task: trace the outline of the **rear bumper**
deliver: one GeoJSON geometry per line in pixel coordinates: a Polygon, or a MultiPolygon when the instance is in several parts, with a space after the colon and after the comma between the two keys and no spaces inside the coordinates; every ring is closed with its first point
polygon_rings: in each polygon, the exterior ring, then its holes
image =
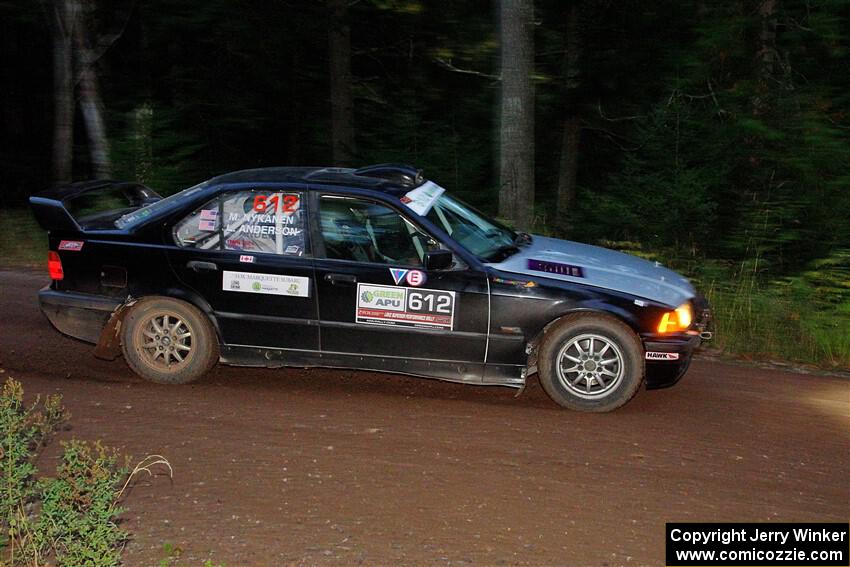
{"type": "Polygon", "coordinates": [[[53,326],[63,334],[91,343],[97,343],[103,328],[113,311],[122,304],[123,300],[102,296],[53,290],[49,286],[42,289],[38,295],[41,309],[53,326]]]}
{"type": "Polygon", "coordinates": [[[683,335],[674,337],[648,337],[643,339],[644,349],[646,353],[646,381],[647,389],[653,389],[669,387],[677,383],[685,374],[690,364],[694,350],[701,344],[700,336],[683,335]],[[651,359],[652,353],[659,353],[656,359],[651,359]],[[664,359],[664,355],[672,355],[668,359],[664,359]],[[672,356],[676,360],[671,360],[672,356]]]}

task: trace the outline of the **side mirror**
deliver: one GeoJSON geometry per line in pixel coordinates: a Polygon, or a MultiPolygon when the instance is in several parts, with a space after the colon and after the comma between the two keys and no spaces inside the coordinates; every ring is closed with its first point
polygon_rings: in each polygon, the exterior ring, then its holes
{"type": "Polygon", "coordinates": [[[430,251],[425,254],[425,266],[427,270],[442,270],[450,267],[453,263],[454,258],[453,253],[449,250],[439,249],[437,250],[430,251]]]}

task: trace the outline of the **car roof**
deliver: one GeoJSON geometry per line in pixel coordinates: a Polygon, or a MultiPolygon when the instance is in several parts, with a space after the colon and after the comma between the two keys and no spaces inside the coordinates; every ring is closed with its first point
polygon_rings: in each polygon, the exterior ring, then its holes
{"type": "Polygon", "coordinates": [[[326,185],[335,185],[383,191],[394,194],[408,191],[424,183],[422,170],[406,164],[377,164],[356,169],[352,168],[326,167],[273,167],[242,170],[225,174],[212,178],[207,182],[210,186],[237,183],[300,183],[326,185]]]}

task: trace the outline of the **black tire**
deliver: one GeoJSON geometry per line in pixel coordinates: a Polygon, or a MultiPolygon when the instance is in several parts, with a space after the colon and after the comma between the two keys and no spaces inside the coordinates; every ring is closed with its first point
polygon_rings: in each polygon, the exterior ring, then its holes
{"type": "Polygon", "coordinates": [[[567,316],[555,323],[544,334],[538,355],[539,380],[546,393],[558,404],[569,409],[588,412],[604,412],[611,411],[625,404],[636,394],[644,380],[644,371],[643,349],[638,337],[628,326],[612,317],[600,314],[582,313],[567,316]]]}
{"type": "Polygon", "coordinates": [[[153,382],[169,384],[184,384],[197,380],[212,368],[218,360],[219,348],[217,336],[210,321],[199,309],[183,301],[165,297],[144,298],[134,305],[123,321],[122,336],[122,350],[128,366],[138,375],[153,382]]]}

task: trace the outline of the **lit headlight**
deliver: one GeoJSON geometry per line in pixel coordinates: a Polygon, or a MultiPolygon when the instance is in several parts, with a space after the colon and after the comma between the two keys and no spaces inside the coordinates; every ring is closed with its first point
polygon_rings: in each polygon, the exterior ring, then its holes
{"type": "Polygon", "coordinates": [[[690,303],[684,303],[673,311],[669,311],[663,315],[659,323],[658,328],[658,333],[664,333],[681,332],[687,330],[691,325],[693,318],[692,308],[690,303]]]}

